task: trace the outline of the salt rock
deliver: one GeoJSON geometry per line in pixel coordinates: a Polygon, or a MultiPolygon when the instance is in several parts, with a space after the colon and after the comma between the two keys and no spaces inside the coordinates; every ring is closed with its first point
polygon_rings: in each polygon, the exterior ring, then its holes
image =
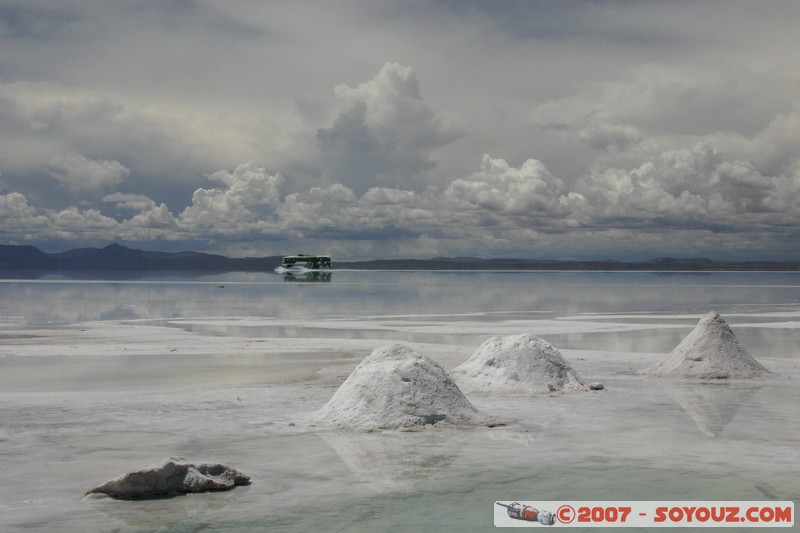
{"type": "Polygon", "coordinates": [[[665,360],[644,370],[644,374],[656,376],[710,379],[751,378],[767,374],[768,370],[752,357],[741,345],[729,326],[719,313],[712,311],[703,316],[695,328],[670,354],[665,360]]]}
{"type": "Polygon", "coordinates": [[[543,339],[527,334],[503,337],[495,336],[485,341],[468,360],[452,370],[451,375],[460,388],[466,392],[503,392],[542,393],[585,389],[585,383],[565,359],[559,350],[543,339]]]}
{"type": "Polygon", "coordinates": [[[466,398],[443,369],[435,362],[404,345],[397,344],[376,349],[359,364],[327,403],[309,419],[310,424],[338,429],[372,430],[389,429],[410,429],[428,426],[461,426],[494,425],[494,422],[478,411],[466,398]]]}
{"type": "Polygon", "coordinates": [[[178,494],[230,490],[239,485],[247,485],[251,482],[248,476],[226,465],[209,463],[193,464],[180,457],[172,457],[148,466],[138,471],[130,472],[90,489],[86,494],[101,494],[120,499],[132,499],[165,496],[173,496],[178,494]]]}

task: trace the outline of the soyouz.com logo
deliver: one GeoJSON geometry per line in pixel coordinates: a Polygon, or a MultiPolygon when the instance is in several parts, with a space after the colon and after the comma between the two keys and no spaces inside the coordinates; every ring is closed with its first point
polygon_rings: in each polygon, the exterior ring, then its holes
{"type": "Polygon", "coordinates": [[[569,501],[513,501],[509,502],[497,501],[494,506],[494,526],[499,527],[671,527],[745,527],[749,528],[794,527],[794,502],[790,501],[569,501]]]}

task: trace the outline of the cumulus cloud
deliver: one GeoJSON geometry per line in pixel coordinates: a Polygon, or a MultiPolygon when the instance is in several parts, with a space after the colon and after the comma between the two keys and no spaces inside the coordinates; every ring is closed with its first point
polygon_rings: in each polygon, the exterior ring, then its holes
{"type": "Polygon", "coordinates": [[[112,234],[117,229],[117,222],[112,218],[106,216],[97,210],[93,209],[80,209],[76,207],[70,207],[63,210],[50,212],[49,217],[52,222],[52,230],[60,235],[87,238],[97,238],[98,236],[112,234]]]}
{"type": "Polygon", "coordinates": [[[790,222],[797,213],[790,199],[797,199],[800,182],[794,173],[768,177],[761,174],[748,162],[739,160],[726,160],[711,146],[700,143],[690,147],[667,151],[631,170],[610,168],[587,175],[578,185],[590,208],[588,215],[598,224],[607,223],[628,224],[633,222],[640,226],[654,224],[677,227],[693,226],[715,228],[719,231],[730,231],[736,228],[743,229],[754,224],[765,226],[773,225],[776,232],[781,230],[783,225],[790,222]]]}
{"type": "Polygon", "coordinates": [[[570,212],[565,184],[558,178],[549,173],[540,161],[533,159],[526,160],[518,169],[511,167],[504,159],[494,159],[485,154],[482,161],[481,171],[466,179],[455,179],[445,191],[445,198],[464,208],[474,207],[496,212],[534,217],[562,217],[570,212]]]}
{"type": "Polygon", "coordinates": [[[250,235],[254,233],[271,231],[267,221],[274,213],[280,201],[279,188],[283,181],[282,176],[269,174],[266,169],[253,163],[247,163],[238,166],[231,172],[220,170],[208,176],[210,180],[221,183],[224,187],[200,188],[193,193],[191,203],[180,215],[180,226],[194,233],[205,233],[211,235],[250,235]]]}
{"type": "Polygon", "coordinates": [[[749,161],[761,172],[768,175],[774,175],[786,171],[794,164],[800,152],[800,112],[794,110],[776,114],[766,127],[758,132],[750,138],[739,135],[729,146],[728,142],[732,140],[733,136],[729,135],[715,139],[716,144],[731,158],[744,158],[749,161]]]}
{"type": "Polygon", "coordinates": [[[421,95],[418,81],[413,69],[396,63],[387,63],[372,79],[353,88],[346,85],[337,86],[335,90],[337,113],[331,125],[317,130],[317,143],[324,155],[323,162],[329,170],[332,179],[362,192],[375,185],[382,186],[424,184],[426,173],[435,166],[430,153],[436,148],[454,140],[461,133],[452,118],[425,101],[421,95]]]}
{"type": "Polygon", "coordinates": [[[744,250],[738,236],[756,231],[764,248],[791,237],[787,231],[800,214],[800,163],[779,176],[764,176],[745,161],[728,160],[712,147],[702,143],[663,153],[633,168],[606,168],[593,171],[569,187],[537,160],[530,158],[517,167],[500,158],[484,155],[478,172],[454,180],[445,188],[430,187],[423,191],[375,186],[360,194],[339,183],[281,196],[282,177],[252,163],[208,175],[215,186],[195,190],[190,206],[176,216],[166,206],[143,195],[120,193],[105,195],[104,202],[134,213],[120,222],[94,209],[69,208],[58,211],[31,207],[23,194],[15,193],[0,196],[0,222],[7,237],[22,241],[35,233],[39,238],[162,239],[171,240],[204,239],[210,242],[275,242],[298,241],[317,243],[329,251],[379,253],[425,256],[446,254],[519,255],[519,250],[555,250],[571,256],[601,253],[620,242],[633,241],[639,249],[655,252],[666,247],[677,252],[699,246],[706,250],[744,250]]]}
{"type": "Polygon", "coordinates": [[[271,11],[268,19],[254,6],[230,6],[223,18],[201,3],[126,9],[91,0],[65,8],[19,8],[1,13],[0,58],[5,70],[0,85],[0,236],[17,242],[162,239],[208,243],[208,249],[279,253],[295,243],[314,243],[343,256],[523,255],[562,256],[704,253],[789,254],[800,218],[800,111],[796,92],[800,69],[796,56],[796,2],[757,12],[738,6],[642,3],[622,8],[615,3],[533,6],[525,3],[498,9],[451,9],[422,2],[410,9],[345,5],[308,7],[296,2],[271,11]],[[324,27],[308,23],[310,10],[323,13],[324,27]],[[317,42],[328,42],[338,53],[320,56],[317,42]],[[443,43],[453,43],[442,55],[428,52],[443,43]],[[392,60],[417,62],[413,68],[392,60]]]}
{"type": "Polygon", "coordinates": [[[139,194],[123,193],[113,193],[103,197],[103,201],[109,203],[114,203],[118,209],[122,209],[140,211],[152,208],[155,204],[155,202],[147,196],[139,194]]]}
{"type": "Polygon", "coordinates": [[[798,80],[797,69],[769,69],[757,66],[741,67],[697,68],[687,65],[645,63],[631,67],[621,77],[587,83],[580,90],[534,105],[529,116],[536,131],[558,141],[563,150],[554,155],[558,159],[580,161],[584,169],[631,167],[658,158],[660,154],[701,143],[711,146],[725,159],[746,161],[763,175],[779,175],[788,167],[800,148],[800,116],[797,111],[796,87],[798,80]]]}
{"type": "Polygon", "coordinates": [[[96,160],[87,158],[77,153],[71,152],[53,158],[50,163],[50,175],[74,193],[96,193],[117,186],[130,174],[130,170],[116,160],[96,160]]]}
{"type": "Polygon", "coordinates": [[[0,227],[4,236],[13,240],[20,238],[29,238],[39,233],[42,228],[46,228],[50,222],[48,218],[39,214],[37,209],[28,205],[28,201],[26,197],[20,193],[13,192],[5,195],[0,195],[0,227]]]}
{"type": "Polygon", "coordinates": [[[58,211],[49,210],[30,206],[27,197],[20,193],[12,193],[0,196],[0,227],[4,238],[11,241],[21,241],[59,239],[71,240],[80,239],[107,239],[114,236],[118,224],[114,219],[106,216],[94,209],[81,209],[73,207],[58,211]]]}
{"type": "Polygon", "coordinates": [[[176,218],[164,203],[157,204],[156,202],[144,195],[124,193],[115,193],[104,196],[103,201],[109,203],[114,203],[117,208],[137,212],[132,217],[124,220],[119,224],[117,230],[118,234],[129,240],[141,240],[163,238],[175,239],[178,234],[178,222],[176,218]]]}

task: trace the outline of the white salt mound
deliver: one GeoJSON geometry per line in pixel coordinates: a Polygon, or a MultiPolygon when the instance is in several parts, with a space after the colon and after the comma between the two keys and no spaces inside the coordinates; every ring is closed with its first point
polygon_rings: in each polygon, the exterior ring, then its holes
{"type": "Polygon", "coordinates": [[[492,421],[480,412],[472,405],[439,365],[404,345],[396,344],[375,350],[361,362],[326,404],[309,419],[310,424],[339,429],[367,430],[416,428],[430,425],[447,426],[493,425],[492,421]]]}
{"type": "MultiPolygon", "coordinates": [[[[455,382],[466,392],[520,392],[524,393],[562,391],[585,389],[585,383],[557,349],[546,341],[528,334],[503,337],[495,336],[485,341],[468,360],[452,370],[451,374],[455,382]]],[[[603,387],[599,384],[595,384],[597,390],[603,387]]]]}
{"type": "Polygon", "coordinates": [[[90,490],[86,494],[104,494],[111,497],[123,499],[146,498],[210,491],[230,490],[239,485],[247,485],[251,482],[248,476],[226,465],[209,463],[193,464],[180,457],[175,457],[162,460],[137,471],[127,473],[115,479],[110,480],[90,490]]]}
{"type": "Polygon", "coordinates": [[[718,313],[712,311],[703,316],[695,328],[670,354],[665,360],[644,370],[642,373],[656,376],[711,379],[750,378],[770,373],[743,348],[726,322],[718,313]]]}

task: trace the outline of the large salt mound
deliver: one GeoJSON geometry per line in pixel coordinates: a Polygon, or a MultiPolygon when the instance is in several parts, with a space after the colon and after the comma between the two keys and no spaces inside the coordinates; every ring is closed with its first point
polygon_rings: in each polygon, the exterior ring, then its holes
{"type": "Polygon", "coordinates": [[[439,365],[404,345],[397,344],[376,349],[360,363],[325,406],[315,413],[309,420],[312,424],[338,429],[351,429],[368,430],[413,428],[431,425],[493,425],[492,421],[477,411],[439,365]]]}
{"type": "Polygon", "coordinates": [[[504,337],[494,336],[485,341],[468,360],[452,370],[451,374],[455,382],[466,392],[545,392],[581,389],[585,387],[585,383],[557,349],[545,340],[527,334],[504,337]]]}
{"type": "Polygon", "coordinates": [[[695,328],[670,354],[665,360],[644,370],[642,373],[657,376],[710,379],[753,378],[770,372],[754,359],[740,344],[725,320],[716,312],[712,311],[703,316],[695,328]]]}

